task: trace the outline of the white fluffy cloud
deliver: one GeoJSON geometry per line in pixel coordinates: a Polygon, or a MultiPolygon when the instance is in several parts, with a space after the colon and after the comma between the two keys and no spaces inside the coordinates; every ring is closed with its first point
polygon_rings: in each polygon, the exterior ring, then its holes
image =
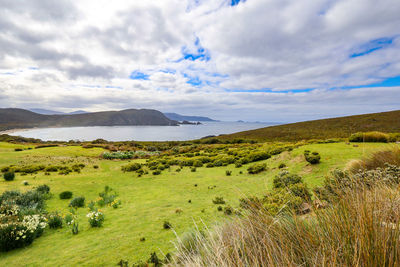
{"type": "Polygon", "coordinates": [[[400,98],[400,87],[381,82],[400,75],[400,2],[396,0],[383,0],[378,2],[370,0],[246,0],[232,7],[227,0],[110,1],[100,0],[19,1],[0,0],[0,106],[30,108],[36,107],[69,111],[77,109],[96,110],[134,108],[155,108],[160,110],[205,115],[221,119],[238,120],[289,121],[397,109],[400,98]]]}

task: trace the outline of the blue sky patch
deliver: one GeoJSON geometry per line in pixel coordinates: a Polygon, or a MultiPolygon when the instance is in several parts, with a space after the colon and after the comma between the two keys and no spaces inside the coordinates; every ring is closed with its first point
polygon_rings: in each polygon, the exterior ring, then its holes
{"type": "Polygon", "coordinates": [[[191,76],[185,73],[183,73],[183,76],[188,79],[186,82],[186,83],[196,87],[200,87],[203,83],[198,76],[191,76]]]}
{"type": "Polygon", "coordinates": [[[386,78],[383,80],[379,82],[374,83],[365,85],[353,86],[346,86],[340,87],[330,88],[331,90],[338,89],[355,89],[359,88],[378,87],[391,87],[400,86],[400,76],[393,76],[395,77],[386,78]]]}
{"type": "Polygon", "coordinates": [[[201,46],[199,38],[196,38],[194,45],[195,49],[194,50],[190,49],[186,46],[183,46],[181,50],[182,56],[177,62],[184,60],[196,61],[197,60],[204,61],[208,62],[211,58],[209,51],[201,46]]]}
{"type": "Polygon", "coordinates": [[[385,37],[387,38],[381,38],[373,40],[358,47],[357,52],[354,53],[350,55],[350,58],[353,58],[366,55],[378,50],[385,48],[393,43],[393,38],[385,37]]]}
{"type": "Polygon", "coordinates": [[[245,2],[247,0],[231,0],[230,6],[231,5],[232,6],[236,6],[237,5],[241,2],[245,2]]]}
{"type": "Polygon", "coordinates": [[[257,93],[261,93],[259,92],[266,93],[300,93],[309,92],[315,89],[316,88],[311,88],[295,90],[273,90],[269,88],[264,88],[262,89],[252,89],[248,90],[242,89],[225,89],[225,92],[238,92],[257,93]]]}
{"type": "Polygon", "coordinates": [[[136,70],[137,71],[133,71],[129,77],[130,79],[135,80],[149,80],[149,75],[142,72],[140,72],[136,70]]]}

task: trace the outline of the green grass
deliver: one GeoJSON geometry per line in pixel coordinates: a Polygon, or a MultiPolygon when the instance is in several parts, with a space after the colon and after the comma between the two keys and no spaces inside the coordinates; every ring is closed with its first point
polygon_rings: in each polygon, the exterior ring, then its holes
{"type": "Polygon", "coordinates": [[[80,174],[74,173],[65,176],[54,173],[47,177],[42,173],[24,176],[16,175],[16,179],[11,182],[0,181],[0,192],[17,189],[27,190],[41,184],[49,185],[54,196],[48,202],[47,211],[60,211],[66,214],[69,200],[61,200],[57,197],[60,192],[68,190],[73,192],[75,196],[85,196],[87,202],[96,199],[107,184],[117,191],[123,204],[119,209],[103,208],[106,217],[103,228],[90,228],[86,218],[87,208],[78,209],[80,231],[79,235],[72,235],[68,227],[59,230],[46,229],[43,236],[35,240],[33,244],[23,249],[0,254],[0,266],[114,266],[122,259],[129,260],[130,264],[138,260],[146,260],[154,250],[159,256],[163,253],[173,252],[175,246],[170,242],[176,240],[175,232],[180,235],[198,225],[210,226],[229,217],[218,211],[212,200],[217,196],[222,196],[230,206],[237,207],[239,198],[255,194],[260,196],[271,186],[273,177],[279,172],[278,165],[285,162],[288,170],[300,174],[310,187],[320,185],[324,177],[331,169],[344,166],[349,159],[359,158],[371,151],[391,145],[374,143],[360,144],[358,148],[343,143],[307,145],[266,160],[268,171],[255,175],[248,175],[246,171],[249,164],[237,169],[232,165],[226,167],[210,168],[200,167],[193,173],[187,166],[180,172],[175,172],[176,167],[157,176],[149,174],[139,178],[135,173],[123,173],[120,167],[128,162],[103,160],[99,156],[103,150],[99,148],[84,149],[76,146],[43,148],[15,152],[13,148],[25,146],[6,143],[0,143],[0,167],[16,164],[51,164],[68,161],[82,162],[87,165],[80,174]],[[321,163],[311,167],[302,157],[304,149],[320,152],[321,163]],[[175,231],[163,229],[163,221],[170,221],[175,231]],[[21,184],[25,179],[30,183],[29,187],[21,184]],[[232,176],[226,176],[226,170],[232,170],[232,176]],[[180,214],[175,213],[176,209],[183,210],[180,214]],[[140,237],[145,237],[147,241],[141,242],[140,237]],[[94,164],[99,165],[99,169],[93,169],[94,164]],[[214,189],[207,188],[216,185],[214,189]]]}
{"type": "Polygon", "coordinates": [[[266,141],[294,141],[314,139],[343,138],[347,138],[352,134],[358,132],[378,131],[390,133],[400,132],[400,110],[395,111],[385,112],[334,118],[310,121],[274,126],[236,133],[219,137],[218,138],[222,140],[230,140],[239,138],[266,141]]]}

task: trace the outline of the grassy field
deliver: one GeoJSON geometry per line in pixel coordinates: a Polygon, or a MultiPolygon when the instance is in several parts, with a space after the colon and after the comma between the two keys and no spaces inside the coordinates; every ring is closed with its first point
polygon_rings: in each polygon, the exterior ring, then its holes
{"type": "Polygon", "coordinates": [[[368,114],[317,120],[294,123],[263,128],[226,135],[217,138],[224,140],[230,140],[240,138],[267,141],[294,141],[314,139],[343,138],[347,138],[352,134],[357,132],[380,131],[390,133],[400,132],[400,110],[395,111],[368,114]]]}
{"type": "Polygon", "coordinates": [[[44,235],[36,240],[28,247],[0,254],[0,266],[115,266],[122,258],[131,262],[148,259],[151,252],[156,251],[159,256],[174,251],[175,231],[178,236],[194,228],[196,224],[201,227],[205,225],[209,227],[229,217],[218,211],[211,199],[221,195],[231,207],[237,207],[239,198],[251,195],[261,195],[271,186],[273,177],[279,172],[278,165],[285,162],[288,170],[301,175],[310,187],[320,185],[325,175],[335,168],[342,168],[348,160],[362,157],[370,152],[394,145],[373,143],[360,144],[356,147],[344,143],[314,144],[299,147],[290,152],[284,152],[265,161],[268,167],[268,171],[250,176],[246,171],[248,165],[238,168],[232,166],[209,168],[202,167],[193,172],[187,166],[180,172],[175,172],[176,167],[171,167],[171,171],[165,171],[156,176],[149,174],[139,177],[133,173],[123,173],[120,168],[128,161],[104,160],[99,157],[104,150],[100,148],[85,149],[79,146],[55,147],[27,150],[15,152],[14,148],[25,148],[30,146],[5,143],[0,143],[0,166],[31,164],[42,164],[83,163],[87,166],[79,173],[72,173],[66,176],[55,174],[48,176],[41,172],[37,174],[23,176],[17,175],[15,180],[10,182],[0,180],[0,192],[17,189],[22,191],[31,189],[38,185],[45,184],[49,185],[54,196],[47,201],[47,210],[67,213],[69,200],[60,200],[57,194],[68,189],[76,196],[86,196],[86,201],[95,200],[107,184],[118,192],[122,205],[117,209],[107,207],[103,209],[106,217],[103,228],[90,228],[86,216],[88,208],[78,208],[80,231],[78,235],[72,235],[68,226],[58,230],[46,229],[44,235]],[[305,149],[320,152],[322,163],[312,166],[304,160],[303,153],[305,149]],[[163,230],[163,221],[170,221],[174,230],[163,230]],[[226,176],[226,170],[232,170],[232,176],[226,176]],[[21,184],[25,180],[29,182],[28,187],[21,184]],[[181,209],[183,213],[176,213],[176,209],[181,209]],[[99,169],[94,169],[93,165],[98,165],[99,169]],[[143,236],[146,241],[139,241],[143,236]],[[217,186],[210,190],[209,186],[217,186]]]}

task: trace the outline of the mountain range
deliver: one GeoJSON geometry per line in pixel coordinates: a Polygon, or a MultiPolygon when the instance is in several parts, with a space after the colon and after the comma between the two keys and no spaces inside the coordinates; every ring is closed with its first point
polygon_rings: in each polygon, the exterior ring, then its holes
{"type": "MultiPolygon", "coordinates": [[[[194,122],[201,121],[217,121],[208,117],[200,116],[188,116],[175,113],[164,113],[165,116],[171,120],[180,121],[180,122],[185,121],[196,121],[194,122]]],[[[29,109],[29,111],[44,115],[63,115],[80,114],[89,113],[89,112],[82,110],[78,110],[73,112],[67,113],[65,113],[57,111],[45,109],[35,108],[29,109]]]]}
{"type": "Polygon", "coordinates": [[[150,109],[130,109],[119,111],[109,111],[88,113],[72,114],[65,114],[49,115],[39,114],[28,110],[13,108],[4,108],[0,110],[0,130],[5,130],[19,128],[46,127],[62,127],[85,126],[110,126],[145,125],[172,126],[178,125],[177,121],[167,118],[164,114],[159,111],[150,109]]]}

